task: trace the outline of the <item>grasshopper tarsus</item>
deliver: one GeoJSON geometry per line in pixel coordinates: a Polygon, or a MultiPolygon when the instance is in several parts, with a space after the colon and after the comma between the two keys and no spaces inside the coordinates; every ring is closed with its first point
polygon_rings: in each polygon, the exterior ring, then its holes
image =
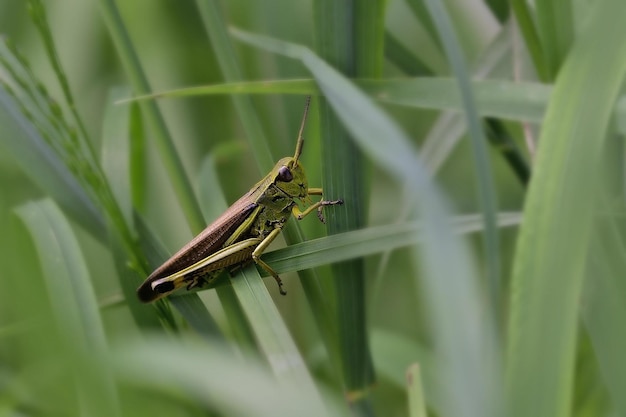
{"type": "MultiPolygon", "coordinates": [[[[287,293],[287,292],[284,288],[284,286],[282,280],[278,274],[276,274],[270,267],[270,270],[265,270],[270,273],[275,280],[278,286],[280,294],[286,297],[287,293]]],[[[263,265],[261,267],[265,268],[263,265]]]]}
{"type": "Polygon", "coordinates": [[[341,199],[337,199],[339,200],[324,200],[319,202],[319,206],[317,209],[317,216],[320,221],[325,224],[325,219],[323,215],[323,208],[324,206],[337,205],[341,205],[345,202],[341,199]]]}
{"type": "Polygon", "coordinates": [[[324,200],[320,202],[321,207],[322,206],[337,205],[343,205],[344,203],[343,199],[338,199],[336,200],[324,200]]]}
{"type": "Polygon", "coordinates": [[[320,205],[317,210],[317,216],[321,223],[325,224],[326,223],[325,218],[323,215],[323,205],[320,205]]]}

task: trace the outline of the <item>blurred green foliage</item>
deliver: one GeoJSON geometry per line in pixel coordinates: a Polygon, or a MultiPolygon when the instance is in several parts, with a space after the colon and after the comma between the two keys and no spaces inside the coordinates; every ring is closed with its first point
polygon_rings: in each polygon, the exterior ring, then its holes
{"type": "Polygon", "coordinates": [[[525,1],[408,0],[337,2],[250,1],[204,2],[59,0],[44,3],[50,34],[28,15],[28,2],[0,1],[0,66],[0,284],[0,415],[64,416],[75,415],[380,415],[495,416],[604,416],[626,414],[622,393],[626,384],[624,319],[624,205],[621,85],[626,69],[626,7],[621,0],[599,2],[547,1],[530,10],[525,1]],[[365,230],[329,236],[315,218],[287,231],[288,247],[267,256],[289,272],[316,264],[315,272],[282,273],[290,295],[281,297],[270,279],[265,290],[252,267],[225,286],[148,306],[140,304],[132,293],[141,280],[265,174],[267,162],[292,153],[306,93],[314,95],[303,160],[311,186],[342,183],[364,216],[365,230]],[[353,278],[366,294],[333,285],[343,278],[341,269],[330,268],[316,250],[327,250],[341,260],[363,259],[365,275],[353,278]],[[114,98],[209,84],[226,90],[128,103],[115,105],[114,98]],[[353,179],[326,165],[337,151],[354,147],[364,153],[363,170],[353,179]],[[497,199],[497,249],[485,244],[483,218],[489,198],[477,191],[488,184],[497,199]],[[485,133],[488,160],[480,160],[467,135],[468,120],[485,133]],[[490,292],[489,260],[499,262],[497,296],[490,292]],[[55,68],[45,44],[53,41],[61,71],[55,68]],[[139,57],[134,68],[122,46],[139,57]],[[488,176],[488,181],[477,183],[477,171],[488,176]],[[406,383],[406,372],[422,381],[406,383]],[[298,247],[298,240],[323,239],[298,247]],[[349,80],[355,74],[378,80],[349,80]],[[150,90],[141,89],[141,71],[150,90]],[[117,6],[121,25],[112,21],[117,6]],[[276,80],[314,80],[283,84],[276,80]],[[237,81],[267,81],[257,86],[237,81]]]}

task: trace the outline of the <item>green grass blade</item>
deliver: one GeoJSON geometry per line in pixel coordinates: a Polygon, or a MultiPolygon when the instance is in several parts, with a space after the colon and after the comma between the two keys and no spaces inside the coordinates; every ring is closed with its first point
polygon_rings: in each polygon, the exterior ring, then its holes
{"type": "MultiPolygon", "coordinates": [[[[227,31],[225,20],[218,1],[214,0],[197,0],[196,5],[199,10],[206,30],[209,36],[224,78],[227,82],[242,81],[242,73],[227,31]]],[[[270,150],[259,120],[248,97],[232,97],[233,101],[238,114],[241,119],[245,131],[261,173],[268,172],[273,166],[275,161],[270,150]]]]}
{"type": "Polygon", "coordinates": [[[490,298],[491,306],[494,310],[494,317],[499,317],[501,292],[501,265],[498,230],[496,226],[497,199],[491,166],[487,151],[487,145],[482,126],[479,120],[466,66],[460,46],[444,4],[439,0],[426,0],[426,5],[432,17],[457,80],[469,129],[477,178],[479,202],[484,215],[485,227],[483,235],[485,250],[485,258],[487,282],[490,290],[490,298]]]}
{"type": "MultiPolygon", "coordinates": [[[[351,37],[352,47],[355,52],[354,64],[355,76],[359,78],[381,78],[383,73],[384,53],[385,12],[386,0],[377,0],[373,1],[358,1],[353,3],[352,27],[353,33],[351,37]]],[[[325,17],[326,13],[332,12],[333,8],[326,6],[324,14],[320,17],[325,17]]],[[[350,72],[349,68],[344,68],[346,75],[350,72]]],[[[350,5],[350,2],[345,2],[346,5],[350,5]]]]}
{"type": "Polygon", "coordinates": [[[291,416],[303,416],[318,417],[347,415],[342,413],[336,402],[327,396],[324,402],[314,393],[304,390],[302,386],[287,384],[250,356],[244,362],[218,343],[199,344],[189,340],[177,341],[161,338],[153,338],[142,342],[137,341],[120,346],[106,359],[106,363],[112,363],[117,375],[122,379],[132,384],[137,384],[149,392],[162,396],[191,400],[205,410],[227,416],[236,416],[252,415],[260,417],[291,416]]]}
{"type": "Polygon", "coordinates": [[[119,100],[130,95],[131,91],[128,86],[113,88],[109,94],[103,122],[102,143],[102,167],[109,181],[113,193],[127,224],[133,226],[133,210],[143,211],[145,204],[146,174],[146,164],[144,152],[145,146],[145,134],[140,109],[138,105],[122,106],[118,105],[119,100]]]}
{"type": "MultiPolygon", "coordinates": [[[[177,196],[192,231],[196,233],[200,232],[204,226],[202,215],[194,193],[185,171],[159,109],[154,102],[146,102],[141,105],[145,119],[152,131],[161,158],[167,170],[177,196]]],[[[114,0],[101,0],[99,4],[110,35],[113,40],[134,92],[139,95],[151,93],[151,89],[143,70],[114,0]]]]}
{"type": "MultiPolygon", "coordinates": [[[[626,242],[624,234],[624,221],[605,212],[595,222],[595,231],[586,280],[584,286],[582,316],[593,345],[593,349],[600,368],[603,381],[607,387],[617,412],[622,414],[626,412],[626,401],[622,394],[626,388],[626,366],[620,357],[626,348],[626,333],[622,325],[626,317],[626,310],[624,302],[624,296],[626,289],[622,276],[626,263],[626,242]]],[[[621,213],[625,208],[621,207],[621,213]]]]}
{"type": "Polygon", "coordinates": [[[230,280],[257,340],[260,349],[279,381],[286,386],[294,386],[306,393],[315,401],[321,401],[317,388],[281,316],[271,298],[268,291],[252,264],[230,280]]]}
{"type": "Polygon", "coordinates": [[[23,115],[14,99],[8,95],[4,89],[0,86],[0,143],[12,157],[30,179],[42,189],[49,193],[68,214],[83,227],[95,236],[106,236],[104,219],[84,189],[54,151],[48,146],[46,142],[28,119],[23,115]]]}
{"type": "Polygon", "coordinates": [[[525,221],[518,240],[513,275],[507,368],[509,416],[563,417],[571,414],[571,397],[574,369],[574,356],[579,304],[586,256],[588,252],[592,214],[597,195],[595,190],[603,162],[601,158],[612,110],[626,70],[626,49],[621,42],[616,48],[597,48],[626,37],[626,26],[620,23],[626,12],[626,4],[618,0],[595,3],[559,75],[543,128],[535,168],[525,206],[525,221]]]}
{"type": "Polygon", "coordinates": [[[505,22],[508,18],[510,14],[510,5],[509,1],[505,0],[487,0],[486,3],[489,7],[492,12],[497,18],[500,22],[505,22]]]}
{"type": "Polygon", "coordinates": [[[128,96],[130,91],[126,86],[111,90],[107,101],[108,105],[105,111],[102,138],[102,167],[111,187],[114,196],[126,223],[132,227],[133,223],[133,206],[131,184],[129,180],[131,173],[130,144],[132,140],[130,136],[131,113],[134,106],[117,106],[112,104],[120,97],[128,96]]]}
{"type": "Polygon", "coordinates": [[[407,379],[407,385],[409,409],[409,417],[427,417],[427,413],[425,403],[421,373],[419,364],[412,364],[407,371],[406,377],[407,379]]]}
{"type": "Polygon", "coordinates": [[[207,308],[197,294],[185,294],[181,296],[168,299],[171,303],[185,319],[188,324],[199,334],[206,337],[211,337],[218,340],[221,336],[221,332],[207,308]]]}
{"type": "MultiPolygon", "coordinates": [[[[31,17],[41,36],[49,62],[53,69],[58,81],[66,103],[80,131],[80,136],[85,139],[88,137],[86,129],[78,112],[74,98],[70,88],[69,82],[61,64],[51,31],[49,26],[45,8],[40,0],[28,0],[28,6],[31,17]]],[[[86,156],[94,161],[96,157],[93,146],[89,141],[85,140],[83,144],[86,156]]]]}
{"type": "MultiPolygon", "coordinates": [[[[471,82],[471,87],[474,92],[478,112],[481,116],[522,122],[541,123],[552,91],[552,86],[531,82],[515,82],[495,80],[477,80],[471,82]]],[[[444,77],[414,77],[416,78],[375,80],[367,79],[353,81],[357,85],[372,98],[381,102],[395,105],[425,109],[463,111],[463,106],[456,80],[444,77]]],[[[313,80],[299,79],[295,80],[272,80],[240,82],[183,88],[138,97],[131,100],[143,100],[165,98],[176,98],[218,94],[283,94],[318,95],[319,91],[313,80]]],[[[618,105],[615,111],[620,116],[626,114],[626,106],[618,105]]],[[[621,127],[619,132],[626,132],[626,127],[621,127]]]]}
{"type": "MultiPolygon", "coordinates": [[[[622,324],[626,318],[624,299],[626,292],[626,283],[623,279],[623,272],[626,267],[626,224],[623,215],[626,210],[623,198],[624,187],[623,168],[623,157],[624,145],[622,141],[609,141],[604,151],[603,181],[599,188],[599,201],[593,223],[593,232],[581,302],[582,318],[592,346],[589,350],[599,368],[598,377],[592,378],[577,377],[577,386],[583,385],[578,381],[587,382],[588,391],[596,391],[599,384],[605,385],[617,413],[625,414],[626,410],[626,401],[621,394],[626,387],[626,365],[619,357],[626,348],[626,332],[622,324]]],[[[579,346],[576,363],[580,363],[581,350],[579,346]]],[[[584,397],[585,393],[575,392],[576,397],[584,397]]],[[[592,401],[600,395],[594,395],[592,401]]]]}
{"type": "MultiPolygon", "coordinates": [[[[366,1],[325,0],[316,2],[314,6],[314,22],[317,53],[345,76],[377,78],[381,76],[383,59],[384,21],[383,4],[380,0],[366,1]]],[[[353,402],[354,412],[358,415],[370,415],[368,390],[375,380],[367,333],[365,299],[365,266],[361,259],[332,264],[334,279],[332,283],[337,301],[335,309],[338,332],[338,344],[342,378],[348,400],[353,402]]],[[[323,182],[324,198],[331,200],[342,198],[347,204],[327,210],[327,230],[330,235],[362,228],[366,223],[367,203],[365,168],[362,153],[349,138],[348,133],[323,95],[319,104],[320,122],[320,133],[322,144],[323,182]]]]}
{"type": "Polygon", "coordinates": [[[390,32],[386,30],[384,39],[385,49],[385,56],[406,74],[409,75],[418,75],[429,74],[431,72],[427,65],[416,55],[405,46],[390,32]]]}
{"type": "Polygon", "coordinates": [[[411,10],[415,16],[424,27],[427,33],[433,40],[437,45],[437,46],[441,51],[441,46],[440,39],[438,36],[437,29],[433,21],[432,17],[428,11],[425,2],[417,1],[408,1],[407,5],[411,10]]]}
{"type": "Polygon", "coordinates": [[[544,53],[544,48],[540,39],[537,28],[530,11],[530,7],[525,0],[511,0],[511,7],[517,20],[521,32],[525,42],[524,43],[530,54],[535,66],[535,69],[540,80],[544,82],[552,81],[552,77],[544,53]]]}
{"type": "Polygon", "coordinates": [[[536,5],[537,28],[540,37],[546,65],[550,75],[550,80],[554,80],[564,62],[567,55],[571,49],[571,45],[575,36],[574,17],[574,6],[571,1],[560,1],[548,0],[539,2],[536,5]]]}
{"type": "MultiPolygon", "coordinates": [[[[142,166],[141,157],[133,153],[133,141],[141,139],[132,136],[131,128],[138,117],[136,106],[117,106],[113,104],[119,97],[128,96],[130,90],[126,87],[121,87],[111,91],[108,102],[103,123],[102,142],[102,161],[101,166],[111,188],[112,193],[119,207],[125,223],[130,228],[135,230],[134,223],[135,219],[134,212],[133,194],[135,190],[131,172],[136,169],[135,164],[142,166]]],[[[119,235],[112,228],[108,237],[123,294],[132,315],[141,330],[150,331],[161,329],[162,325],[152,306],[141,303],[136,296],[136,290],[145,277],[139,271],[138,265],[130,266],[127,248],[119,235]]],[[[174,320],[168,307],[162,302],[155,304],[171,327],[175,328],[174,320]]]]}
{"type": "MultiPolygon", "coordinates": [[[[322,266],[329,263],[338,262],[371,255],[391,250],[422,243],[423,239],[422,233],[423,229],[422,222],[417,221],[390,225],[376,226],[311,240],[263,254],[262,259],[270,264],[273,269],[279,273],[322,266]]],[[[454,217],[450,224],[456,234],[474,233],[483,230],[484,224],[481,219],[481,214],[454,217]]],[[[521,215],[517,213],[501,213],[498,218],[498,226],[503,227],[516,226],[521,222],[521,215]]],[[[268,276],[267,272],[259,268],[262,275],[268,276]]]]}
{"type": "MultiPolygon", "coordinates": [[[[66,350],[67,358],[75,356],[80,361],[85,361],[90,354],[103,354],[108,348],[103,325],[95,295],[79,245],[70,226],[57,206],[50,199],[34,203],[29,203],[19,208],[17,212],[32,236],[43,271],[53,313],[66,350]]],[[[75,372],[79,394],[90,399],[84,403],[90,408],[83,411],[96,416],[121,416],[114,380],[105,367],[96,368],[100,378],[92,378],[91,372],[84,372],[91,367],[78,366],[75,372]]]]}

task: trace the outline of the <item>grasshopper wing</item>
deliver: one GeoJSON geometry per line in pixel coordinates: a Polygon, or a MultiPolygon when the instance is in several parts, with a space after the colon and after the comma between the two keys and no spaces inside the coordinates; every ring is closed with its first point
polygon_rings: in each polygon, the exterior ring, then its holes
{"type": "Polygon", "coordinates": [[[153,290],[151,285],[154,281],[171,275],[188,267],[217,252],[244,221],[248,218],[258,205],[250,199],[250,195],[246,194],[236,202],[211,224],[151,274],[137,290],[137,295],[142,302],[150,302],[164,295],[153,290]]]}

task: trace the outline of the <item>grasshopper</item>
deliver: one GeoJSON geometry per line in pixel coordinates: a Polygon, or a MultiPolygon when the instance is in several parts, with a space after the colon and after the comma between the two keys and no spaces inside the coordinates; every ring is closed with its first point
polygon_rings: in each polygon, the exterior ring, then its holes
{"type": "Polygon", "coordinates": [[[138,298],[144,302],[152,302],[184,287],[188,290],[208,284],[213,284],[225,269],[233,273],[247,263],[253,261],[273,276],[277,283],[281,294],[286,295],[281,278],[260,256],[278,235],[291,215],[300,220],[315,210],[320,221],[324,222],[322,210],[325,206],[343,204],[342,200],[312,202],[310,196],[315,195],[322,196],[322,188],[309,188],[303,167],[299,161],[303,145],[303,133],[311,97],[307,97],[304,114],[300,128],[294,156],[280,159],[269,173],[203,231],[152,273],[137,290],[138,298]],[[302,212],[295,199],[300,200],[306,207],[302,212]]]}

